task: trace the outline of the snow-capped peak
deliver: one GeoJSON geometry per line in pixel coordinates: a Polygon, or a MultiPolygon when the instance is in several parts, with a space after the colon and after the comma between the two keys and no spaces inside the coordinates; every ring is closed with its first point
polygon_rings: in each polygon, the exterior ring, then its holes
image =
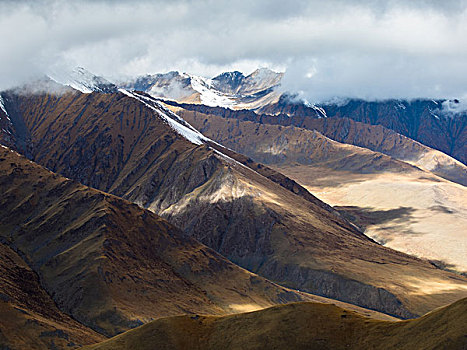
{"type": "Polygon", "coordinates": [[[280,84],[282,78],[284,73],[279,73],[271,70],[267,68],[259,68],[253,72],[245,78],[245,82],[253,86],[267,88],[276,86],[280,84]]]}
{"type": "Polygon", "coordinates": [[[111,83],[107,80],[99,76],[93,74],[82,67],[78,67],[70,71],[64,70],[51,72],[48,76],[54,81],[60,84],[64,85],[69,86],[84,93],[101,92],[115,92],[117,89],[115,85],[111,83]]]}
{"type": "Polygon", "coordinates": [[[235,101],[225,94],[215,89],[212,79],[203,78],[198,76],[190,75],[192,88],[200,94],[200,99],[202,104],[213,107],[217,106],[230,107],[235,105],[235,101]]]}
{"type": "Polygon", "coordinates": [[[192,74],[175,72],[142,76],[137,78],[133,81],[122,85],[122,87],[130,90],[143,91],[154,97],[174,100],[179,102],[196,103],[200,103],[212,107],[237,108],[256,109],[264,103],[270,103],[280,95],[275,89],[280,83],[283,73],[277,73],[266,68],[261,68],[247,76],[238,71],[226,72],[218,75],[212,79],[192,74]]]}

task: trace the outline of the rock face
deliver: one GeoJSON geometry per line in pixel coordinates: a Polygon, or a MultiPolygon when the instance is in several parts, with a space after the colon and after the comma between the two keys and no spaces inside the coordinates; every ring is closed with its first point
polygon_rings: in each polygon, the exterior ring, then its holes
{"type": "MultiPolygon", "coordinates": [[[[245,77],[241,72],[226,72],[210,80],[200,78],[203,82],[204,90],[209,90],[218,95],[223,95],[226,99],[217,99],[215,103],[208,103],[207,99],[203,102],[201,97],[195,100],[193,96],[204,92],[192,87],[190,76],[185,74],[185,80],[181,79],[179,73],[174,72],[139,78],[133,83],[129,83],[126,87],[151,93],[154,97],[163,97],[187,103],[193,102],[200,103],[213,107],[217,106],[224,107],[253,110],[258,114],[278,116],[283,115],[296,119],[285,125],[291,125],[300,126],[300,120],[311,118],[347,118],[370,125],[380,125],[399,134],[420,142],[427,146],[445,153],[466,164],[467,160],[467,113],[458,108],[459,100],[415,100],[411,101],[393,100],[371,102],[360,100],[349,100],[336,104],[331,103],[319,105],[312,105],[302,102],[290,93],[281,93],[277,88],[280,84],[283,74],[273,72],[267,69],[260,69],[245,77]],[[180,90],[187,90],[181,95],[180,90]],[[151,92],[152,87],[156,88],[151,92]]],[[[341,138],[334,140],[343,142],[341,138]]]]}
{"type": "Polygon", "coordinates": [[[246,78],[241,72],[235,71],[233,72],[226,72],[221,74],[217,76],[212,79],[217,90],[218,90],[224,93],[237,94],[241,90],[243,85],[246,78]]]}
{"type": "Polygon", "coordinates": [[[200,113],[178,108],[177,113],[204,134],[219,143],[240,153],[248,156],[261,163],[281,166],[295,164],[322,166],[332,169],[357,173],[375,173],[388,171],[395,172],[405,172],[418,171],[416,167],[381,153],[374,152],[366,149],[336,142],[324,136],[317,131],[291,126],[264,124],[231,118],[224,118],[216,115],[200,113]]]}
{"type": "MultiPolygon", "coordinates": [[[[467,160],[467,113],[456,109],[456,102],[443,100],[421,100],[407,101],[393,100],[374,102],[359,100],[350,100],[340,104],[324,104],[319,106],[324,115],[330,118],[348,118],[355,121],[371,125],[380,125],[399,134],[420,142],[425,145],[445,153],[466,164],[467,160]]],[[[285,114],[293,118],[314,118],[318,117],[315,107],[308,107],[303,103],[295,102],[283,95],[278,102],[262,107],[261,112],[266,114],[273,115],[285,114]]]]}
{"type": "Polygon", "coordinates": [[[275,307],[251,313],[228,316],[220,318],[198,316],[194,317],[184,316],[158,320],[103,343],[92,346],[85,349],[104,350],[120,350],[133,349],[148,350],[163,344],[165,349],[279,349],[356,349],[360,350],[384,348],[389,350],[434,349],[462,349],[467,346],[466,329],[467,300],[463,299],[453,304],[418,319],[405,322],[384,322],[371,320],[335,306],[309,303],[298,303],[275,307]]]}
{"type": "Polygon", "coordinates": [[[166,218],[184,231],[243,267],[295,289],[299,288],[324,295],[331,294],[344,301],[348,300],[362,306],[409,318],[459,298],[465,294],[466,279],[437,269],[427,262],[382,247],[365,236],[327,205],[320,201],[295,182],[281,174],[211,142],[190,130],[179,117],[162,108],[156,101],[142,94],[87,94],[71,93],[60,96],[40,95],[31,96],[9,95],[8,100],[17,107],[13,117],[24,121],[31,136],[32,158],[50,169],[88,185],[130,200],[166,218]],[[428,280],[438,280],[453,286],[449,292],[418,295],[419,281],[413,281],[413,275],[428,280]],[[288,271],[300,271],[289,276],[288,271]],[[400,277],[395,283],[394,273],[400,277]],[[303,277],[309,278],[305,284],[303,277]]]}
{"type": "MultiPolygon", "coordinates": [[[[157,317],[187,313],[220,314],[236,311],[235,306],[248,305],[259,308],[283,302],[309,299],[308,297],[282,288],[233,264],[217,253],[196,241],[183,235],[180,231],[153,213],[119,198],[87,187],[53,173],[2,147],[0,151],[0,185],[3,195],[0,201],[0,237],[4,243],[19,252],[34,272],[25,267],[37,285],[27,287],[19,301],[41,316],[49,308],[49,316],[57,322],[76,328],[74,332],[85,334],[86,328],[77,326],[58,312],[50,299],[43,305],[31,298],[32,307],[26,301],[32,287],[40,290],[36,272],[42,284],[59,308],[83,324],[105,335],[113,335],[157,317]]],[[[16,298],[18,293],[1,290],[5,294],[16,298]]],[[[43,289],[37,298],[47,299],[43,289]]],[[[0,324],[6,321],[0,318],[0,324]]]]}

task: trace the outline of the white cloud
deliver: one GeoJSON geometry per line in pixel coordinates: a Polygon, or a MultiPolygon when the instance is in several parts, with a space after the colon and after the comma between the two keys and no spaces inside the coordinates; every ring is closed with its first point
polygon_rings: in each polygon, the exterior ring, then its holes
{"type": "Polygon", "coordinates": [[[284,81],[284,88],[302,92],[304,97],[313,102],[339,96],[369,98],[460,97],[467,95],[467,1],[413,1],[343,0],[315,1],[295,0],[286,2],[277,0],[239,1],[212,0],[190,1],[186,0],[164,1],[6,1],[0,2],[0,34],[2,38],[0,54],[0,90],[52,70],[67,67],[83,66],[91,71],[112,79],[141,74],[178,70],[211,76],[226,70],[240,70],[248,73],[260,65],[287,71],[284,81]]]}

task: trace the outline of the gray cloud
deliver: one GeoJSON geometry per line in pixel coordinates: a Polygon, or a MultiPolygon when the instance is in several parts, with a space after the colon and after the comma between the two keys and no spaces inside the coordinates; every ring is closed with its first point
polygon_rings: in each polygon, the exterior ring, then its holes
{"type": "Polygon", "coordinates": [[[277,0],[239,1],[204,0],[200,1],[177,0],[173,1],[50,1],[0,1],[0,33],[2,37],[0,56],[0,90],[52,71],[61,71],[80,65],[111,80],[142,74],[178,70],[211,76],[226,70],[240,70],[247,73],[259,66],[266,66],[278,70],[285,70],[284,89],[297,91],[311,102],[319,102],[336,96],[374,99],[428,97],[467,97],[467,1],[413,1],[343,0],[315,1],[295,0],[286,2],[277,0]]]}

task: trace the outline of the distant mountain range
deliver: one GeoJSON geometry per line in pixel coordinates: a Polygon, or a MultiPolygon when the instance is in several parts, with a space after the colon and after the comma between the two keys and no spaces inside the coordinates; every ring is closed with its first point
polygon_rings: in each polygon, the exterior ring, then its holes
{"type": "Polygon", "coordinates": [[[237,71],[224,73],[210,79],[185,73],[171,72],[164,74],[147,75],[125,83],[124,82],[123,87],[130,90],[136,90],[145,92],[154,97],[172,99],[178,101],[203,104],[209,106],[220,106],[232,108],[240,108],[257,109],[264,105],[276,102],[280,95],[276,90],[284,73],[277,73],[263,67],[246,76],[237,71]]]}

